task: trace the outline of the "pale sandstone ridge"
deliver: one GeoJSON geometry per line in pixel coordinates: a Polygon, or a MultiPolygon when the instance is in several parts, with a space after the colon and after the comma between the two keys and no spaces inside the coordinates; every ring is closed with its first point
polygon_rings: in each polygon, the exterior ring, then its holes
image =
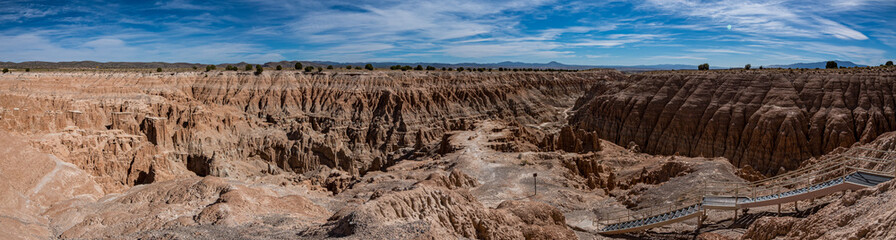
{"type": "Polygon", "coordinates": [[[302,173],[323,167],[340,170],[354,176],[382,169],[421,151],[438,142],[445,132],[469,127],[472,122],[482,119],[506,119],[525,124],[563,121],[563,111],[596,82],[621,79],[623,75],[612,71],[580,73],[479,73],[365,72],[310,74],[283,71],[256,75],[240,72],[138,73],[25,73],[0,75],[0,129],[31,134],[60,134],[60,136],[37,141],[36,145],[93,174],[107,191],[118,192],[130,186],[171,179],[175,176],[188,175],[246,178],[284,171],[302,173]]]}
{"type": "Polygon", "coordinates": [[[827,153],[839,147],[848,147],[855,143],[868,143],[884,132],[896,130],[896,73],[891,69],[871,69],[867,70],[737,71],[714,71],[702,72],[690,71],[656,72],[632,75],[626,85],[599,84],[577,102],[576,115],[570,119],[570,125],[582,129],[596,131],[600,137],[624,146],[632,143],[645,153],[654,154],[717,157],[726,157],[739,167],[748,165],[764,174],[775,174],[782,168],[790,170],[797,168],[802,160],[827,153]]]}

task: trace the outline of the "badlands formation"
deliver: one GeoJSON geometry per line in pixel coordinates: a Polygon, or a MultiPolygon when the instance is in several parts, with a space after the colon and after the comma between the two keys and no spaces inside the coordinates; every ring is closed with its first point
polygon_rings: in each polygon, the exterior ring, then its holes
{"type": "Polygon", "coordinates": [[[18,72],[0,75],[0,232],[3,239],[382,239],[597,239],[612,238],[707,239],[770,239],[778,237],[803,239],[892,238],[893,212],[878,207],[896,205],[892,183],[815,199],[800,210],[787,209],[780,216],[770,209],[757,209],[736,220],[732,211],[712,213],[701,227],[687,221],[624,235],[599,235],[600,221],[612,211],[635,211],[685,198],[685,192],[706,181],[749,182],[793,171],[855,148],[896,150],[896,70],[889,68],[798,71],[776,70],[671,71],[629,75],[609,70],[574,72],[539,72],[345,71],[314,73],[269,70],[259,75],[243,72],[18,72]]]}

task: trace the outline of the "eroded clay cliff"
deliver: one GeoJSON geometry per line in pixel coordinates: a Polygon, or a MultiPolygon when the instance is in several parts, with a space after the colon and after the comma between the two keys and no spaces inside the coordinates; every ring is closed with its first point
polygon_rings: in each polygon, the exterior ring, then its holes
{"type": "Polygon", "coordinates": [[[598,85],[577,102],[577,111],[569,123],[580,129],[597,131],[600,137],[624,146],[635,145],[643,152],[654,154],[717,157],[724,156],[738,167],[748,165],[764,174],[776,174],[780,168],[791,170],[797,168],[802,160],[827,153],[836,148],[869,142],[884,132],[896,130],[896,70],[875,69],[830,70],[694,71],[655,72],[632,75],[625,86],[603,84],[598,85]]]}

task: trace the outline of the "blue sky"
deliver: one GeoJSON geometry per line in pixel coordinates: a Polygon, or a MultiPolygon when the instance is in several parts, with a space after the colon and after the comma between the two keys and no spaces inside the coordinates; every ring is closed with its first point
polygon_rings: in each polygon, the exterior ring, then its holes
{"type": "Polygon", "coordinates": [[[611,65],[663,64],[668,63],[697,64],[707,62],[714,66],[766,65],[839,59],[873,66],[896,58],[896,0],[814,0],[810,1],[764,0],[738,0],[704,1],[699,0],[587,1],[513,0],[485,1],[459,0],[425,1],[404,0],[400,1],[288,1],[284,0],[214,1],[4,1],[0,5],[0,61],[153,61],[214,63],[246,61],[255,63],[285,60],[440,62],[448,63],[517,61],[528,62],[556,61],[569,64],[611,65]]]}

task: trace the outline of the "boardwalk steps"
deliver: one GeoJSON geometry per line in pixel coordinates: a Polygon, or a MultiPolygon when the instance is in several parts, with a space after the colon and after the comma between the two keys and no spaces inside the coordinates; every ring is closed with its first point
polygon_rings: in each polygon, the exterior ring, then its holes
{"type": "MultiPolygon", "coordinates": [[[[874,186],[893,179],[894,175],[887,173],[893,173],[896,168],[896,161],[865,157],[855,157],[842,155],[827,161],[818,163],[815,166],[747,184],[741,183],[733,183],[719,191],[724,194],[710,194],[705,183],[703,193],[688,193],[689,197],[700,199],[693,201],[682,201],[678,204],[639,212],[631,212],[624,216],[608,220],[604,219],[606,223],[599,229],[598,233],[606,235],[618,234],[643,230],[670,224],[705,215],[706,210],[733,210],[775,205],[804,200],[808,200],[846,190],[856,190],[874,186]]],[[[896,152],[884,151],[872,149],[862,149],[886,153],[896,158],[896,152]]]]}

